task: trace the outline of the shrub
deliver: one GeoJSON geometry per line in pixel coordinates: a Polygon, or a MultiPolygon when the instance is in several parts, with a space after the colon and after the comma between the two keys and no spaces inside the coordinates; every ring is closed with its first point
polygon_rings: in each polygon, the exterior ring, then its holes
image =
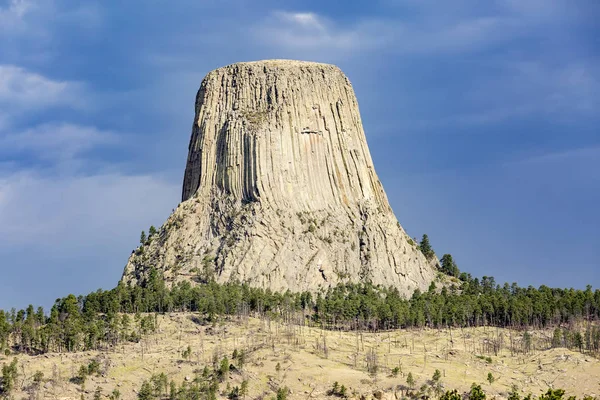
{"type": "Polygon", "coordinates": [[[485,392],[482,389],[480,385],[476,385],[474,382],[471,387],[471,389],[468,395],[469,400],[485,400],[486,398],[485,392]]]}

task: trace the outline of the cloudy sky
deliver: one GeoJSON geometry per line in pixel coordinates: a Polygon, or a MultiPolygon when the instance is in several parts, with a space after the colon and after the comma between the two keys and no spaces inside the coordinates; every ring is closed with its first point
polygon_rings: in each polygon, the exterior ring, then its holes
{"type": "Polygon", "coordinates": [[[430,0],[332,1],[152,0],[104,1],[44,0],[0,0],[0,308],[23,307],[30,303],[48,306],[58,297],[114,287],[142,229],[160,225],[178,203],[197,90],[204,75],[212,69],[238,61],[274,58],[290,58],[335,63],[347,73],[355,88],[374,161],[396,215],[412,237],[428,233],[437,254],[451,252],[462,270],[522,285],[571,287],[600,286],[600,3],[596,0],[454,0],[448,3],[430,0]]]}

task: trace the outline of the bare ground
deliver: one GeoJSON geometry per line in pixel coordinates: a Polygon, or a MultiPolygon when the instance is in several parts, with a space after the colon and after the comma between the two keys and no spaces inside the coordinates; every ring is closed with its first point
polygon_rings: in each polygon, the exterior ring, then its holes
{"type": "MultiPolygon", "coordinates": [[[[19,371],[17,399],[28,398],[27,390],[32,385],[34,372],[44,372],[44,381],[37,394],[44,399],[70,399],[91,398],[98,385],[105,396],[118,388],[122,399],[135,399],[141,383],[152,375],[163,372],[178,383],[192,378],[207,365],[211,366],[214,355],[231,357],[234,349],[248,351],[247,361],[242,371],[233,371],[228,378],[230,387],[238,385],[245,379],[249,381],[249,398],[270,398],[279,387],[289,387],[291,399],[324,398],[334,382],[345,385],[352,396],[369,398],[375,393],[382,398],[401,398],[409,371],[414,376],[417,389],[430,380],[436,369],[442,372],[441,381],[446,389],[468,390],[473,382],[481,385],[490,398],[506,398],[511,386],[516,385],[521,392],[539,395],[550,387],[565,389],[568,395],[587,395],[596,396],[600,394],[600,361],[593,357],[563,348],[547,349],[547,339],[552,332],[533,331],[533,349],[526,354],[510,351],[510,347],[522,349],[522,332],[493,328],[478,328],[443,330],[397,330],[379,333],[330,331],[294,325],[286,325],[263,319],[248,318],[204,326],[194,321],[193,314],[172,314],[157,317],[159,329],[138,343],[128,343],[109,350],[32,356],[18,355],[19,371]],[[88,378],[84,388],[72,380],[81,365],[87,365],[93,358],[100,361],[102,374],[88,378]],[[181,353],[190,345],[192,352],[191,357],[185,361],[181,353]],[[491,384],[486,380],[490,372],[496,380],[491,384]],[[393,367],[400,367],[397,376],[391,374],[393,367]],[[377,372],[367,372],[376,364],[377,372]]],[[[0,356],[0,364],[11,361],[14,356],[0,356]]],[[[226,396],[224,383],[222,396],[226,396]]]]}

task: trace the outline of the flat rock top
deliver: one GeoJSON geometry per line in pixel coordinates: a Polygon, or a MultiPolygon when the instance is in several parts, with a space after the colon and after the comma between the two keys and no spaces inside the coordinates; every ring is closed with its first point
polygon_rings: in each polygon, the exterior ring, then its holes
{"type": "Polygon", "coordinates": [[[223,69],[228,69],[236,67],[269,67],[281,69],[293,69],[303,67],[311,67],[333,69],[339,70],[339,68],[332,64],[323,63],[308,61],[295,60],[283,59],[271,59],[269,60],[264,60],[244,62],[240,62],[221,67],[215,70],[216,71],[223,69]]]}

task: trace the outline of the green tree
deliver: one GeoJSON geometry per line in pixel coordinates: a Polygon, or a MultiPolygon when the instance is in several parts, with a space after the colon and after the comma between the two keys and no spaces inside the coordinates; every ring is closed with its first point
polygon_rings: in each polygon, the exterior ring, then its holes
{"type": "Polygon", "coordinates": [[[511,390],[509,393],[509,395],[508,400],[521,400],[521,397],[517,386],[516,385],[512,385],[511,390]]]}
{"type": "Polygon", "coordinates": [[[410,389],[413,389],[415,385],[415,381],[413,376],[411,371],[410,373],[409,371],[406,381],[407,384],[410,389]]]}
{"type": "Polygon", "coordinates": [[[339,396],[343,398],[347,398],[347,387],[346,389],[345,385],[341,385],[339,391],[339,396]]]}
{"type": "Polygon", "coordinates": [[[170,381],[169,392],[169,400],[176,400],[177,398],[177,388],[176,383],[172,380],[170,381]]]}
{"type": "Polygon", "coordinates": [[[159,373],[161,374],[153,375],[150,380],[153,387],[154,395],[159,396],[163,394],[166,395],[168,390],[168,378],[165,373],[159,373]]]}
{"type": "Polygon", "coordinates": [[[153,400],[154,398],[154,392],[152,386],[149,381],[144,381],[138,393],[138,400],[153,400]]]}
{"type": "Polygon", "coordinates": [[[246,360],[246,354],[244,350],[240,350],[237,355],[237,359],[238,369],[241,370],[242,370],[245,364],[246,360]]]}
{"type": "Polygon", "coordinates": [[[81,348],[83,330],[84,326],[78,299],[73,294],[69,294],[68,296],[58,302],[57,311],[61,318],[62,322],[59,322],[62,333],[63,341],[68,351],[75,351],[79,348],[81,348]]]}
{"type": "Polygon", "coordinates": [[[427,234],[423,234],[422,238],[419,245],[419,248],[422,253],[427,259],[431,259],[435,254],[430,244],[429,239],[427,234]]]}
{"type": "Polygon", "coordinates": [[[189,360],[190,356],[191,356],[192,350],[190,345],[188,345],[186,349],[182,352],[182,356],[186,361],[189,360]]]}
{"type": "Polygon", "coordinates": [[[3,350],[5,346],[6,347],[10,331],[11,326],[7,319],[7,317],[4,311],[0,309],[0,350],[3,350]]]}
{"type": "Polygon", "coordinates": [[[245,399],[248,394],[249,390],[248,389],[248,382],[249,381],[246,380],[242,381],[239,393],[242,398],[245,399]]]}
{"type": "Polygon", "coordinates": [[[489,384],[493,384],[495,380],[495,379],[492,373],[490,371],[487,376],[487,382],[488,380],[489,384]]]}
{"type": "Polygon", "coordinates": [[[542,394],[539,398],[539,400],[561,400],[566,392],[562,389],[548,389],[548,391],[544,394],[542,394]]]}
{"type": "Polygon", "coordinates": [[[89,363],[87,367],[87,374],[91,376],[91,375],[98,374],[99,376],[100,372],[100,364],[98,360],[96,359],[92,359],[89,363]]]}
{"type": "Polygon", "coordinates": [[[526,332],[523,335],[523,348],[525,353],[527,353],[531,350],[532,340],[532,336],[528,331],[524,331],[526,332]]]}
{"type": "Polygon", "coordinates": [[[221,381],[222,381],[226,379],[229,373],[230,368],[230,364],[228,359],[229,358],[225,357],[221,360],[218,372],[218,374],[221,381]]]}
{"type": "Polygon", "coordinates": [[[573,344],[580,350],[578,351],[583,351],[583,337],[581,333],[579,332],[575,332],[573,336],[573,344]]]}
{"type": "Polygon", "coordinates": [[[454,390],[450,391],[446,391],[440,398],[440,400],[462,400],[462,396],[459,394],[457,390],[454,390]]]}
{"type": "Polygon", "coordinates": [[[42,372],[38,370],[34,373],[33,380],[36,387],[42,386],[41,385],[42,381],[43,383],[44,376],[43,372],[42,372]]]}
{"type": "Polygon", "coordinates": [[[562,333],[560,328],[558,327],[554,330],[553,334],[552,343],[552,347],[556,348],[561,346],[562,338],[562,333]]]}
{"type": "Polygon", "coordinates": [[[485,400],[486,398],[485,392],[482,389],[480,385],[476,385],[474,382],[472,385],[468,396],[469,400],[485,400]]]}
{"type": "Polygon", "coordinates": [[[276,397],[276,400],[286,400],[289,391],[287,387],[282,387],[278,389],[276,397]]]}
{"type": "Polygon", "coordinates": [[[440,395],[443,391],[443,386],[441,382],[441,372],[437,369],[436,369],[432,377],[432,387],[436,395],[439,397],[440,395]]]}
{"type": "Polygon", "coordinates": [[[109,396],[109,399],[112,400],[120,400],[121,396],[121,394],[119,390],[117,389],[113,389],[113,390],[109,396]]]}
{"type": "Polygon", "coordinates": [[[153,225],[149,228],[148,237],[150,239],[156,235],[157,234],[157,230],[156,229],[153,225]]]}
{"type": "Polygon", "coordinates": [[[441,267],[441,271],[446,274],[454,277],[458,277],[460,273],[459,269],[456,264],[451,254],[444,254],[441,260],[440,259],[441,267]]]}
{"type": "Polygon", "coordinates": [[[85,388],[85,383],[89,374],[89,370],[87,365],[81,365],[78,371],[76,378],[79,384],[81,385],[82,389],[85,388]]]}
{"type": "Polygon", "coordinates": [[[2,368],[2,376],[0,382],[0,393],[9,394],[14,390],[18,376],[18,371],[17,367],[18,363],[17,358],[14,358],[10,364],[4,364],[2,368]]]}
{"type": "Polygon", "coordinates": [[[140,244],[143,245],[146,243],[147,239],[147,237],[145,231],[142,231],[140,235],[140,244]]]}

